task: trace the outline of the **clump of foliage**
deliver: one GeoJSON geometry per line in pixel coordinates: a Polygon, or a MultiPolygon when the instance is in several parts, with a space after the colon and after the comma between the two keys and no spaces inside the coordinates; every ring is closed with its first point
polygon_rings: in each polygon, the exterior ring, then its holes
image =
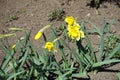
{"type": "Polygon", "coordinates": [[[65,11],[62,9],[56,9],[52,11],[48,16],[49,19],[47,20],[51,21],[55,20],[59,20],[63,19],[63,18],[65,15],[65,11]]]}
{"type": "Polygon", "coordinates": [[[93,71],[95,72],[100,70],[98,69],[103,66],[108,64],[120,62],[120,60],[116,58],[114,58],[115,53],[120,50],[120,43],[114,47],[109,54],[109,55],[104,57],[104,59],[103,60],[103,55],[107,54],[107,51],[104,50],[105,46],[105,41],[104,41],[106,33],[107,33],[108,25],[105,19],[104,24],[104,25],[102,29],[98,29],[92,22],[91,24],[94,29],[92,30],[86,30],[84,21],[81,21],[81,24],[78,23],[76,18],[72,16],[67,16],[65,19],[66,24],[62,25],[59,29],[60,34],[57,33],[57,30],[50,25],[47,25],[38,31],[34,38],[35,41],[38,40],[43,37],[45,41],[44,47],[43,45],[38,48],[33,44],[31,38],[30,39],[32,33],[31,30],[29,31],[18,28],[11,28],[8,30],[17,31],[24,31],[26,35],[22,37],[19,37],[19,35],[17,35],[18,39],[12,46],[8,46],[9,44],[9,37],[15,36],[16,33],[8,34],[0,34],[0,46],[6,55],[0,67],[0,79],[9,80],[68,80],[79,79],[84,76],[89,78],[88,73],[89,71],[93,71]],[[99,49],[98,56],[95,55],[95,52],[92,43],[89,38],[89,32],[93,33],[97,33],[99,35],[100,39],[99,49]],[[52,29],[51,36],[47,37],[46,38],[45,31],[48,29],[52,29]],[[59,60],[57,59],[55,55],[60,54],[59,58],[61,59],[59,60]],[[87,43],[83,45],[83,39],[87,43]],[[72,41],[75,46],[70,45],[72,41]],[[18,54],[19,51],[19,54],[16,58],[15,54],[18,54]],[[6,44],[4,44],[4,40],[6,44]]]}
{"type": "MultiPolygon", "coordinates": [[[[105,38],[105,49],[104,49],[106,53],[106,56],[108,56],[111,51],[112,51],[114,47],[120,43],[120,36],[118,36],[114,34],[111,34],[105,38]]],[[[119,58],[120,58],[120,50],[119,50],[115,53],[114,57],[119,58]]]]}
{"type": "Polygon", "coordinates": [[[11,15],[10,17],[10,21],[14,20],[18,20],[16,19],[20,18],[16,15],[11,15]]]}
{"type": "Polygon", "coordinates": [[[87,4],[91,6],[91,7],[95,7],[96,9],[100,8],[100,5],[105,2],[113,3],[119,7],[120,7],[120,1],[118,0],[90,0],[90,4],[87,4]]]}

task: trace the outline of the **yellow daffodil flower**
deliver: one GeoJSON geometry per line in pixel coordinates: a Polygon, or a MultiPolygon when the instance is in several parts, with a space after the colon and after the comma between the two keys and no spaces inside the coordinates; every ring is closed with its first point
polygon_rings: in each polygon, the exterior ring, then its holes
{"type": "Polygon", "coordinates": [[[78,41],[81,39],[79,38],[84,38],[85,36],[83,31],[79,29],[81,29],[81,26],[77,23],[75,18],[72,16],[68,16],[65,18],[65,22],[69,23],[68,24],[67,30],[68,32],[68,36],[72,38],[73,39],[77,40],[78,41]]]}
{"type": "Polygon", "coordinates": [[[50,51],[58,52],[57,51],[55,47],[55,42],[61,38],[62,37],[59,37],[55,39],[51,42],[46,42],[45,47],[47,49],[50,51]]]}
{"type": "Polygon", "coordinates": [[[80,29],[82,27],[77,23],[75,23],[75,24],[71,26],[72,25],[68,25],[67,29],[68,31],[72,28],[80,29]]]}
{"type": "Polygon", "coordinates": [[[65,22],[69,24],[67,25],[74,25],[72,24],[76,23],[76,19],[72,16],[68,16],[65,18],[65,22]]]}
{"type": "Polygon", "coordinates": [[[78,41],[81,39],[79,38],[84,38],[85,36],[83,31],[81,30],[78,29],[80,28],[73,26],[68,30],[68,36],[72,38],[72,39],[76,39],[78,41]]]}
{"type": "Polygon", "coordinates": [[[55,51],[56,50],[55,47],[54,42],[46,42],[45,47],[47,49],[50,51],[55,51]]]}
{"type": "Polygon", "coordinates": [[[70,29],[68,32],[68,36],[72,38],[72,39],[76,39],[77,41],[80,40],[80,33],[79,29],[70,29]]]}
{"type": "Polygon", "coordinates": [[[43,34],[44,31],[52,25],[46,25],[46,26],[39,30],[37,34],[35,35],[34,39],[36,40],[40,39],[43,34]]]}

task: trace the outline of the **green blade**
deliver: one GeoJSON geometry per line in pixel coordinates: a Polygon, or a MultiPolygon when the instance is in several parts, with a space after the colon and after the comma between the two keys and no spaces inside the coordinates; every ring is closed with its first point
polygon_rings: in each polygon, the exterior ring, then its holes
{"type": "Polygon", "coordinates": [[[99,67],[104,65],[107,64],[113,63],[120,62],[120,60],[117,60],[113,59],[111,60],[106,60],[102,62],[100,62],[94,63],[92,67],[94,68],[95,67],[99,67]]]}

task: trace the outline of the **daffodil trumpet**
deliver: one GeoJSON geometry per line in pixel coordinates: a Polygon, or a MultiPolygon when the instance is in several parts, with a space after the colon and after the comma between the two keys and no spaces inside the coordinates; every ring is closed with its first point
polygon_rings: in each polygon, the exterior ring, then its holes
{"type": "Polygon", "coordinates": [[[68,16],[65,18],[65,22],[69,25],[74,25],[72,24],[76,23],[76,19],[72,16],[68,16]]]}

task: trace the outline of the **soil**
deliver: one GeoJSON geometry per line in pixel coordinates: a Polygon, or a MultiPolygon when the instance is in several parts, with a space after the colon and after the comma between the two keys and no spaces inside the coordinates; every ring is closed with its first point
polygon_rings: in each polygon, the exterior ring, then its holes
{"type": "MultiPolygon", "coordinates": [[[[92,29],[91,28],[90,22],[89,24],[88,21],[89,20],[95,24],[98,28],[102,28],[104,23],[104,21],[105,17],[108,21],[109,24],[111,20],[115,19],[115,23],[112,26],[112,30],[118,34],[120,35],[120,1],[118,0],[118,2],[103,2],[98,9],[99,13],[99,15],[96,14],[96,9],[89,5],[90,4],[90,0],[0,0],[0,34],[4,32],[5,33],[9,33],[8,28],[15,27],[27,29],[31,29],[32,27],[32,32],[31,37],[33,38],[34,36],[38,31],[40,29],[46,25],[48,24],[52,24],[54,26],[52,27],[57,27],[61,24],[64,23],[64,20],[56,20],[50,22],[48,16],[53,10],[58,9],[63,9],[65,12],[65,16],[70,15],[71,15],[78,18],[78,20],[81,19],[85,20],[86,28],[92,29]],[[10,17],[14,15],[17,16],[17,19],[12,21],[10,17]]],[[[118,64],[117,64],[108,68],[106,68],[107,70],[100,71],[98,74],[94,75],[91,73],[89,74],[91,79],[92,80],[117,80],[116,72],[117,73],[118,71],[116,70],[120,70],[120,63],[118,64]]],[[[90,36],[92,37],[91,40],[92,40],[94,45],[99,44],[99,37],[97,36],[90,36]]],[[[38,46],[44,43],[44,42],[42,39],[34,43],[34,39],[33,42],[34,44],[38,46]]],[[[2,62],[3,58],[5,55],[0,48],[0,63],[2,62]]],[[[12,45],[12,44],[16,42],[16,39],[11,38],[9,43],[12,45]]],[[[44,33],[48,36],[50,35],[50,30],[48,30],[44,33]]],[[[16,33],[20,36],[25,35],[22,33],[16,33]]],[[[97,50],[99,46],[95,46],[96,50],[97,50]]],[[[87,80],[89,79],[84,79],[87,80]]],[[[64,17],[62,18],[64,19],[64,17]]]]}

